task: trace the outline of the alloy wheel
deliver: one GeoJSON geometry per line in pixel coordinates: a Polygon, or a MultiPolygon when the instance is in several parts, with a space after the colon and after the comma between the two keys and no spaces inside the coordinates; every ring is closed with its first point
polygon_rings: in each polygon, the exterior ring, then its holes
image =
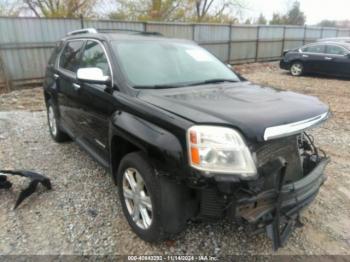
{"type": "Polygon", "coordinates": [[[129,214],[134,222],[137,226],[144,230],[148,229],[151,226],[153,213],[152,210],[152,204],[149,192],[143,179],[139,172],[134,168],[127,168],[123,175],[123,186],[122,184],[124,200],[129,214]]]}
{"type": "Polygon", "coordinates": [[[48,108],[48,119],[50,130],[53,136],[56,136],[57,134],[57,128],[55,115],[53,109],[54,108],[50,105],[48,108]]]}
{"type": "Polygon", "coordinates": [[[291,70],[292,75],[297,76],[301,75],[303,68],[302,64],[298,63],[296,63],[292,65],[291,70]]]}

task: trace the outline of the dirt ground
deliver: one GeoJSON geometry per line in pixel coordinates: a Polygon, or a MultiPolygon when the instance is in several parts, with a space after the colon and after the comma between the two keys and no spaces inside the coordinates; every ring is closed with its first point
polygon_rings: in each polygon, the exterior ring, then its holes
{"type": "Polygon", "coordinates": [[[312,131],[317,144],[330,155],[332,161],[326,169],[328,177],[317,198],[304,213],[302,219],[305,225],[294,232],[285,247],[274,253],[271,248],[271,242],[263,235],[249,236],[242,227],[228,221],[224,221],[212,224],[190,224],[187,229],[173,240],[159,244],[147,244],[132,233],[122,213],[115,187],[107,173],[73,143],[55,144],[48,135],[41,88],[28,89],[0,95],[0,168],[26,168],[34,169],[51,177],[54,187],[53,191],[48,192],[43,189],[36,193],[17,210],[12,210],[18,192],[25,183],[22,179],[11,179],[16,184],[10,191],[0,190],[0,254],[97,254],[101,255],[122,254],[170,254],[174,255],[187,254],[228,255],[269,254],[308,255],[339,254],[350,255],[350,80],[316,76],[293,77],[278,68],[276,63],[238,65],[234,68],[250,81],[264,85],[316,96],[329,105],[333,116],[322,126],[312,131]]]}

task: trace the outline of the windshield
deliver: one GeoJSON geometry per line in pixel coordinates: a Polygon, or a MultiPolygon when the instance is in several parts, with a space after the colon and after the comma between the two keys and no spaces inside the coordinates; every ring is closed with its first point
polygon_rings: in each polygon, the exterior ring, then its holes
{"type": "Polygon", "coordinates": [[[181,43],[174,43],[158,41],[126,41],[124,42],[112,42],[113,49],[117,54],[118,59],[124,72],[134,88],[148,88],[184,86],[194,84],[199,84],[203,82],[239,81],[239,79],[229,68],[208,52],[202,48],[196,45],[181,43]]]}

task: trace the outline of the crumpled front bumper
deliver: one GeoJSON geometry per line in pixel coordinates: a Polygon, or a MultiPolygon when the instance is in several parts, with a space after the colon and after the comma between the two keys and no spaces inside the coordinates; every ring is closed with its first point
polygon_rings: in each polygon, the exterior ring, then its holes
{"type": "MultiPolygon", "coordinates": [[[[295,182],[283,185],[280,193],[281,195],[281,208],[293,207],[301,204],[308,201],[307,200],[311,197],[316,195],[322,183],[327,179],[323,171],[330,160],[329,158],[323,158],[309,174],[302,179],[295,182]]],[[[247,198],[242,198],[238,200],[238,211],[241,217],[245,218],[248,222],[253,223],[257,222],[262,217],[274,209],[277,195],[275,188],[267,191],[262,192],[255,196],[247,198]],[[254,207],[249,209],[253,204],[254,207]]]]}
{"type": "MultiPolygon", "coordinates": [[[[280,186],[260,193],[256,195],[248,197],[242,197],[238,199],[236,209],[236,216],[240,217],[250,224],[255,226],[256,230],[267,230],[268,235],[272,238],[274,249],[276,249],[283,245],[292,230],[299,220],[299,212],[314,199],[323,183],[326,179],[324,172],[325,168],[330,160],[327,156],[319,160],[317,164],[308,175],[301,179],[292,183],[284,184],[282,180],[280,186]]],[[[283,169],[285,164],[282,159],[274,163],[274,172],[279,172],[283,181],[283,169]]]]}

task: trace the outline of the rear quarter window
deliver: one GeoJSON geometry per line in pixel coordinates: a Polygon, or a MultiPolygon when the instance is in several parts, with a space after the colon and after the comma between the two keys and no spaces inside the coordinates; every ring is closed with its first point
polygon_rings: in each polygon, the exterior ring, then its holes
{"type": "Polygon", "coordinates": [[[58,55],[62,49],[64,43],[61,41],[59,42],[57,42],[54,48],[48,61],[48,65],[50,66],[54,66],[58,55]]]}
{"type": "Polygon", "coordinates": [[[348,53],[344,48],[338,46],[332,45],[327,45],[326,53],[328,54],[335,55],[344,55],[348,53]]]}

